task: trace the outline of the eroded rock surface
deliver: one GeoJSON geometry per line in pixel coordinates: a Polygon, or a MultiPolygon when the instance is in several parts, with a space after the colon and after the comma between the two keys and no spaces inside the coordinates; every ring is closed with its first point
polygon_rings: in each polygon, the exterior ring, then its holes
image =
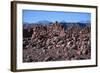
{"type": "Polygon", "coordinates": [[[91,57],[91,28],[90,26],[81,27],[77,25],[74,25],[74,24],[66,29],[65,29],[63,25],[62,25],[57,22],[55,23],[54,23],[50,25],[40,25],[34,26],[31,28],[23,29],[23,62],[38,62],[49,61],[53,61],[70,60],[77,60],[90,59],[91,57]]]}

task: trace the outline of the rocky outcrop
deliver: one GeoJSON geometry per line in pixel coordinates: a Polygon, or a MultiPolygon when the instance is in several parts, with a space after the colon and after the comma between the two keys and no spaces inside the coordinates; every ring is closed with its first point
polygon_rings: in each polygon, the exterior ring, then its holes
{"type": "Polygon", "coordinates": [[[36,62],[49,61],[53,61],[70,60],[77,60],[90,59],[91,57],[91,33],[90,35],[91,31],[91,27],[87,26],[83,28],[82,28],[78,26],[74,26],[74,25],[69,28],[67,27],[69,29],[64,29],[64,26],[63,26],[57,22],[54,23],[50,25],[39,25],[32,28],[30,32],[28,30],[30,29],[23,31],[25,35],[31,34],[29,35],[31,36],[23,36],[23,62],[36,62]]]}

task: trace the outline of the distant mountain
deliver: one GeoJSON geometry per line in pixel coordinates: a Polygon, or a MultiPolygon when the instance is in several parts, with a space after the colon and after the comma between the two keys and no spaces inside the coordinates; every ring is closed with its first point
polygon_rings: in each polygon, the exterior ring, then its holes
{"type": "Polygon", "coordinates": [[[80,27],[91,26],[91,21],[89,20],[85,21],[82,21],[78,22],[78,23],[80,27]]]}
{"type": "MultiPolygon", "coordinates": [[[[87,27],[85,26],[90,26],[91,25],[90,21],[86,21],[76,22],[70,22],[62,21],[57,23],[61,24],[64,28],[65,29],[66,29],[73,26],[78,26],[82,28],[87,27]]],[[[33,28],[31,27],[42,25],[49,25],[55,23],[50,21],[44,20],[43,21],[39,21],[35,23],[23,23],[24,25],[23,24],[24,29],[33,28]]]]}
{"type": "Polygon", "coordinates": [[[80,23],[91,23],[91,21],[89,20],[85,21],[80,21],[80,23]]]}
{"type": "Polygon", "coordinates": [[[41,21],[38,21],[37,24],[47,25],[52,24],[52,22],[45,20],[41,21]]]}

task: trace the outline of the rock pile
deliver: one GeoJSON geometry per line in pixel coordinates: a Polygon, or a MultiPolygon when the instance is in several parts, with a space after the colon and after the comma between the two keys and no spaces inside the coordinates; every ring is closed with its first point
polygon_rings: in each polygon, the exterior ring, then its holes
{"type": "Polygon", "coordinates": [[[91,57],[91,28],[90,26],[87,26],[83,28],[80,27],[75,25],[76,26],[71,26],[71,27],[66,29],[65,31],[64,27],[65,26],[63,26],[57,22],[55,23],[54,23],[50,25],[39,25],[32,27],[33,28],[29,30],[31,31],[27,31],[30,29],[24,31],[23,38],[23,62],[36,62],[51,61],[55,61],[72,60],[79,60],[90,59],[91,57]],[[24,32],[26,31],[27,33],[24,32]],[[27,36],[28,35],[30,36],[27,36]]]}

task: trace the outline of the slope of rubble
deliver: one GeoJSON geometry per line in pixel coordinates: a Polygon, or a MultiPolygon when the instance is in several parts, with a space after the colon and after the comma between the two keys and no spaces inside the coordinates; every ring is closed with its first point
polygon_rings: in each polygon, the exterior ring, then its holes
{"type": "Polygon", "coordinates": [[[70,26],[65,29],[65,27],[59,23],[57,22],[56,22],[49,25],[34,25],[29,28],[23,29],[23,62],[41,62],[45,61],[43,62],[50,61],[57,61],[74,60],[81,60],[90,59],[91,57],[91,27],[89,26],[81,27],[75,23],[75,26],[74,23],[70,26]]]}

